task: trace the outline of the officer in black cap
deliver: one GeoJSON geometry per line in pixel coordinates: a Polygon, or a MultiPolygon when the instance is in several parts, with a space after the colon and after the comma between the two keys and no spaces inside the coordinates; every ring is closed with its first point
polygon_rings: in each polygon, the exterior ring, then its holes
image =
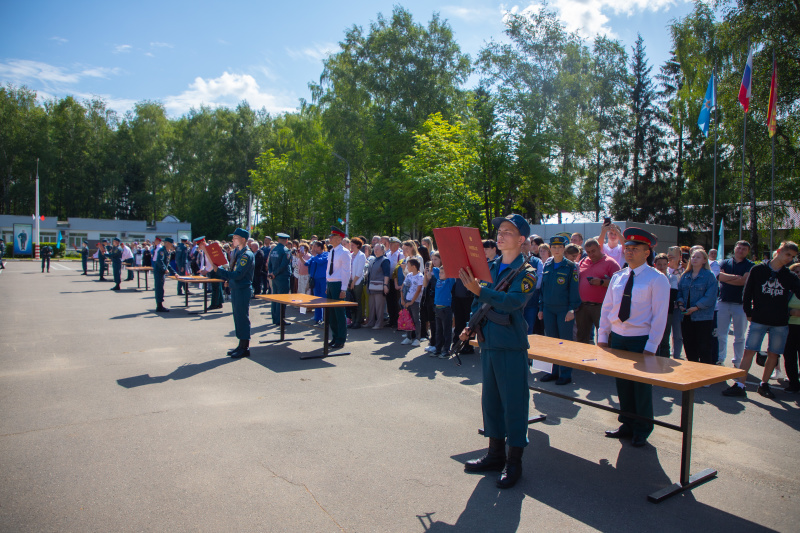
{"type": "Polygon", "coordinates": [[[97,245],[98,251],[97,255],[99,264],[99,281],[106,281],[104,276],[106,269],[106,254],[110,251],[111,247],[108,245],[109,241],[105,238],[97,245]]]}
{"type": "MultiPolygon", "coordinates": [[[[231,291],[231,300],[236,337],[239,341],[238,346],[228,351],[228,355],[234,358],[250,357],[249,347],[251,335],[250,329],[249,308],[253,290],[252,285],[255,258],[253,252],[246,246],[249,238],[249,231],[238,227],[234,233],[229,235],[233,240],[235,248],[232,258],[230,270],[220,269],[212,262],[212,268],[219,278],[227,281],[231,291]]],[[[200,247],[205,251],[205,243],[201,243],[200,247]]]]}
{"type": "Polygon", "coordinates": [[[122,251],[120,247],[120,239],[116,237],[112,239],[112,245],[110,250],[105,254],[105,257],[111,260],[112,265],[113,277],[115,285],[111,290],[119,291],[120,290],[122,263],[121,256],[122,258],[122,251]]]}
{"type": "Polygon", "coordinates": [[[169,255],[174,249],[174,239],[167,237],[163,241],[163,245],[159,246],[155,255],[152,260],[152,271],[154,279],[154,288],[155,298],[157,305],[156,312],[170,312],[163,306],[164,294],[164,289],[165,277],[167,272],[174,273],[169,263],[169,255]]]}
{"type": "MultiPolygon", "coordinates": [[[[670,284],[667,278],[652,266],[654,248],[657,243],[656,237],[648,232],[638,228],[628,228],[623,232],[626,267],[613,275],[604,299],[598,332],[598,346],[640,353],[654,357],[665,331],[670,298],[670,284]]],[[[652,385],[615,378],[621,411],[636,414],[651,420],[653,416],[652,385]]],[[[618,418],[621,425],[618,429],[606,431],[606,437],[619,439],[630,437],[633,447],[643,447],[654,426],[652,421],[637,419],[620,414],[618,418]]]]}
{"type": "MultiPolygon", "coordinates": [[[[536,286],[536,269],[525,261],[521,246],[530,233],[530,225],[521,215],[513,214],[503,218],[496,218],[491,221],[497,229],[497,246],[502,255],[490,263],[491,283],[477,280],[471,271],[460,270],[459,277],[466,288],[476,296],[473,305],[473,313],[484,304],[491,304],[492,308],[486,320],[480,326],[484,340],[480,342],[483,375],[482,406],[485,436],[490,438],[488,453],[479,459],[469,461],[464,465],[467,472],[502,471],[496,483],[499,488],[511,488],[522,474],[522,453],[527,444],[529,403],[527,326],[523,311],[536,286]],[[509,273],[524,264],[526,268],[516,275],[505,292],[494,289],[509,273]],[[505,448],[506,442],[510,448],[507,456],[505,448]]],[[[459,337],[465,341],[471,333],[467,327],[459,337]]]]}
{"type": "MultiPolygon", "coordinates": [[[[189,239],[186,237],[181,237],[180,242],[175,248],[175,260],[177,273],[182,276],[186,275],[187,271],[186,267],[188,262],[188,256],[189,250],[187,246],[189,239]]],[[[189,294],[188,283],[178,282],[177,285],[177,294],[181,296],[184,290],[189,294]]]]}
{"type": "Polygon", "coordinates": [[[83,271],[82,275],[88,275],[88,255],[89,257],[88,241],[84,240],[82,244],[81,252],[81,259],[83,271]]]}
{"type": "MultiPolygon", "coordinates": [[[[272,289],[271,294],[288,294],[290,288],[291,262],[289,250],[286,246],[290,237],[287,233],[277,233],[278,244],[273,247],[269,254],[267,267],[268,275],[272,289]]],[[[273,325],[280,325],[280,320],[281,304],[272,302],[271,307],[271,320],[273,325]]]]}

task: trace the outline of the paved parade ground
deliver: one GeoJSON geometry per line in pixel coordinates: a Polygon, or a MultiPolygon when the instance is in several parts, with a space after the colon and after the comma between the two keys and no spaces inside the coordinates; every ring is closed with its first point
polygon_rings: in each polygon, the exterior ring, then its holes
{"type": "MultiPolygon", "coordinates": [[[[188,314],[174,282],[166,281],[168,314],[156,315],[153,291],[136,290],[136,282],[123,282],[121,291],[78,273],[79,262],[54,262],[48,275],[40,273],[39,263],[10,261],[0,275],[0,531],[170,531],[357,532],[492,531],[658,531],[747,532],[800,530],[799,397],[775,388],[776,400],[766,400],[749,387],[746,401],[721,396],[724,383],[697,390],[691,471],[716,468],[718,478],[657,505],[647,501],[646,495],[679,479],[681,434],[657,426],[644,449],[603,437],[603,430],[618,427],[614,414],[535,394],[530,411],[545,413],[548,421],[530,426],[521,483],[505,492],[495,488],[495,475],[464,474],[463,463],[482,454],[488,440],[479,435],[481,378],[479,355],[465,355],[463,367],[400,344],[401,334],[387,330],[348,330],[349,356],[300,361],[300,354],[321,348],[321,330],[295,324],[287,332],[307,339],[293,343],[257,344],[262,335],[271,331],[268,303],[252,302],[253,357],[235,361],[225,351],[236,346],[229,302],[222,313],[188,314]]],[[[540,385],[617,407],[614,379],[576,371],[571,386],[540,385]]],[[[678,424],[680,393],[654,387],[656,417],[678,424]]],[[[189,310],[202,310],[202,294],[195,288],[189,310]]],[[[296,319],[298,310],[289,308],[286,315],[296,319]]]]}

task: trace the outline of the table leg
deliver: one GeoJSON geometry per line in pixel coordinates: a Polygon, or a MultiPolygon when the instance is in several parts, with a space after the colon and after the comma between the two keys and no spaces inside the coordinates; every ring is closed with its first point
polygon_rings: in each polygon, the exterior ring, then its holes
{"type": "Polygon", "coordinates": [[[137,276],[137,289],[140,289],[140,271],[137,270],[136,272],[137,276]]]}
{"type": "MultiPolygon", "coordinates": [[[[185,289],[185,293],[184,291],[185,297],[185,307],[189,308],[187,307],[189,306],[188,299],[188,294],[189,296],[188,289],[188,284],[186,284],[185,289]]],[[[179,280],[178,283],[181,283],[179,280]]]]}
{"type": "Polygon", "coordinates": [[[329,353],[329,348],[328,344],[330,315],[329,314],[330,308],[326,307],[323,309],[324,319],[324,345],[322,353],[304,355],[299,358],[302,359],[309,359],[320,358],[349,355],[351,352],[341,352],[329,353]]]}
{"type": "Polygon", "coordinates": [[[713,469],[706,469],[695,475],[690,475],[693,418],[694,396],[694,390],[682,392],[681,420],[682,444],[681,465],[680,482],[660,490],[648,496],[648,500],[654,503],[658,503],[676,494],[690,489],[711,479],[717,475],[717,471],[713,469]]]}
{"type": "Polygon", "coordinates": [[[207,313],[208,309],[208,298],[207,293],[208,285],[207,283],[203,283],[204,304],[204,313],[207,313]]]}
{"type": "Polygon", "coordinates": [[[148,283],[148,271],[145,271],[145,279],[146,291],[149,290],[148,283]]]}
{"type": "Polygon", "coordinates": [[[259,341],[259,343],[271,343],[293,341],[302,340],[302,337],[290,338],[289,339],[285,338],[285,305],[280,305],[280,331],[279,338],[275,339],[265,340],[259,341]]]}

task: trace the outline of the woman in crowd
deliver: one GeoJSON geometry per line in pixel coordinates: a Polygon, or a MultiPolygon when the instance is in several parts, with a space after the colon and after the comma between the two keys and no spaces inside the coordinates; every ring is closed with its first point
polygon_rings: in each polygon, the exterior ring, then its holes
{"type": "Polygon", "coordinates": [[[548,259],[552,257],[550,246],[546,243],[539,244],[539,258],[544,266],[548,259]]]}
{"type": "MultiPolygon", "coordinates": [[[[326,276],[328,265],[328,252],[325,245],[322,241],[316,241],[312,244],[311,249],[313,256],[305,264],[308,268],[310,278],[309,278],[313,295],[324,298],[326,294],[327,279],[326,276]]],[[[323,325],[323,309],[317,308],[315,311],[315,323],[323,325]]]]}
{"type": "Polygon", "coordinates": [[[351,323],[348,327],[352,329],[357,329],[361,328],[364,312],[362,302],[362,297],[364,282],[366,259],[364,253],[360,250],[363,246],[362,238],[356,237],[351,240],[350,246],[351,256],[351,276],[349,288],[353,295],[353,301],[357,303],[359,307],[347,309],[352,310],[351,323]]]}
{"type": "Polygon", "coordinates": [[[681,326],[687,358],[691,361],[714,364],[713,349],[714,310],[717,298],[718,283],[710,269],[708,257],[705,251],[697,248],[692,254],[687,268],[681,276],[678,287],[677,304],[683,315],[681,326]]]}
{"type": "Polygon", "coordinates": [[[671,296],[670,300],[672,303],[668,319],[671,323],[672,358],[680,359],[683,348],[683,340],[681,328],[681,324],[683,316],[678,308],[677,301],[677,297],[679,281],[685,267],[681,268],[682,262],[682,251],[680,246],[673,246],[668,249],[667,256],[668,260],[667,271],[667,276],[670,281],[671,291],[671,296]]]}
{"type": "Polygon", "coordinates": [[[436,251],[434,247],[433,246],[433,241],[431,237],[427,236],[422,239],[422,245],[424,245],[427,249],[430,254],[432,254],[436,251]]]}
{"type": "Polygon", "coordinates": [[[378,243],[373,246],[374,258],[370,263],[368,271],[368,283],[369,303],[368,308],[369,312],[366,326],[376,330],[384,327],[384,318],[383,311],[386,304],[386,296],[389,291],[389,287],[391,272],[390,261],[384,254],[384,244],[378,243]]]}

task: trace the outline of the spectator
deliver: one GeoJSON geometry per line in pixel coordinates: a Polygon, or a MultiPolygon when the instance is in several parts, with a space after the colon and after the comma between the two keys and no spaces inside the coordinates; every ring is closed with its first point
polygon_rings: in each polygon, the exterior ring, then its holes
{"type": "Polygon", "coordinates": [[[544,262],[540,255],[540,247],[545,244],[543,238],[537,235],[533,235],[530,239],[531,245],[531,253],[536,257],[540,259],[544,262]]]}
{"type": "MultiPolygon", "coordinates": [[[[798,366],[798,361],[800,357],[800,298],[796,295],[792,295],[789,305],[789,331],[784,354],[785,370],[788,383],[783,390],[788,393],[796,393],[800,392],[800,382],[798,366]]],[[[794,263],[788,269],[797,276],[800,276],[800,263],[794,263]]]]}
{"type": "Polygon", "coordinates": [[[564,254],[565,257],[574,263],[576,263],[583,257],[582,254],[583,252],[580,246],[570,243],[565,247],[564,254]]]}
{"type": "Polygon", "coordinates": [[[369,295],[368,318],[366,326],[376,330],[384,327],[384,308],[386,304],[386,296],[389,292],[391,272],[389,259],[385,257],[383,244],[377,243],[373,246],[374,258],[370,265],[368,271],[368,291],[369,295]]]}
{"type": "MultiPolygon", "coordinates": [[[[743,297],[743,307],[750,323],[743,356],[739,368],[748,372],[754,355],[760,349],[765,336],[769,336],[767,361],[764,366],[764,373],[757,392],[767,398],[774,398],[774,394],[770,389],[768,381],[778,361],[779,355],[783,353],[788,335],[789,303],[792,293],[800,298],[800,279],[786,268],[798,254],[798,247],[794,242],[786,241],[781,244],[772,260],[753,266],[747,279],[743,297]]],[[[745,385],[747,373],[744,377],[722,393],[727,396],[746,397],[745,385]]]]}
{"type": "MultiPolygon", "coordinates": [[[[430,303],[427,298],[428,285],[423,283],[422,299],[420,303],[421,341],[429,339],[429,327],[435,324],[435,315],[433,311],[433,303],[431,297],[430,303]]],[[[427,245],[423,244],[418,247],[419,254],[422,258],[422,267],[420,271],[424,279],[426,271],[431,263],[431,256],[427,245]]],[[[431,283],[430,290],[435,290],[431,283]]]]}
{"type": "Polygon", "coordinates": [[[710,269],[717,279],[720,273],[720,265],[717,259],[718,252],[717,249],[712,249],[708,251],[709,265],[710,269]]]}
{"type": "Polygon", "coordinates": [[[360,238],[356,237],[351,240],[350,248],[351,254],[351,274],[349,290],[352,291],[354,302],[358,303],[358,307],[352,309],[353,316],[349,327],[352,329],[359,329],[362,323],[363,313],[362,296],[364,284],[363,285],[366,260],[365,256],[361,249],[364,243],[360,238]]]}
{"type": "Polygon", "coordinates": [[[672,314],[675,307],[675,303],[677,296],[678,289],[679,275],[671,276],[669,273],[669,255],[661,253],[656,256],[654,262],[654,268],[663,274],[670,282],[670,294],[667,319],[665,331],[658,349],[655,355],[670,358],[670,346],[669,339],[672,329],[672,314]]]}
{"type": "Polygon", "coordinates": [[[616,261],[622,268],[625,264],[624,257],[624,248],[620,241],[622,232],[619,226],[608,221],[603,223],[600,235],[597,239],[601,245],[603,253],[616,261]],[[608,243],[604,242],[607,237],[608,243]]]}
{"type": "Polygon", "coordinates": [[[714,364],[713,349],[714,309],[717,299],[718,283],[710,269],[708,255],[701,249],[697,249],[692,254],[689,267],[681,276],[678,289],[677,303],[683,315],[681,326],[687,358],[690,361],[714,364]]]}
{"type": "Polygon", "coordinates": [[[488,239],[483,241],[483,248],[487,261],[490,262],[494,261],[497,257],[497,246],[495,240],[488,239]]]}
{"type": "Polygon", "coordinates": [[[548,259],[552,257],[550,246],[546,243],[539,244],[538,250],[539,254],[539,258],[544,265],[548,259]]]}
{"type": "Polygon", "coordinates": [[[453,316],[452,307],[453,291],[456,281],[454,278],[447,278],[445,270],[441,263],[438,251],[434,256],[433,260],[435,266],[432,269],[431,275],[435,282],[436,289],[434,298],[436,321],[436,343],[432,350],[428,349],[431,356],[438,356],[443,359],[447,358],[452,344],[452,332],[453,316]]]}
{"type": "Polygon", "coordinates": [[[726,359],[729,329],[732,322],[734,335],[732,365],[737,368],[744,354],[745,335],[747,327],[747,317],[742,306],[744,288],[750,271],[755,264],[747,258],[751,249],[750,244],[746,241],[738,241],[735,245],[732,258],[722,261],[719,266],[720,270],[718,277],[720,285],[717,306],[717,321],[716,326],[719,348],[717,360],[718,364],[722,365],[726,359]]]}
{"type": "MultiPolygon", "coordinates": [[[[315,240],[311,247],[312,257],[304,264],[308,267],[310,287],[314,296],[320,297],[324,298],[326,294],[328,262],[328,253],[323,242],[315,240]]],[[[315,310],[314,320],[319,325],[324,325],[323,318],[323,311],[320,307],[315,310]]]]}
{"type": "Polygon", "coordinates": [[[406,332],[406,339],[400,344],[410,344],[414,347],[420,346],[421,324],[419,314],[419,309],[422,293],[424,277],[419,271],[420,263],[418,259],[414,257],[407,260],[407,274],[404,280],[401,292],[401,305],[410,312],[416,330],[406,332]]]}
{"type": "Polygon", "coordinates": [[[433,240],[431,237],[427,236],[422,239],[422,244],[427,247],[428,250],[431,254],[436,251],[433,245],[433,240]]]}
{"type": "Polygon", "coordinates": [[[579,286],[579,293],[581,302],[575,314],[577,332],[576,341],[589,344],[593,343],[595,329],[599,328],[601,309],[611,278],[620,268],[617,262],[603,253],[599,243],[596,239],[590,238],[586,243],[585,249],[587,256],[579,262],[578,266],[580,279],[579,286]]]}
{"type": "Polygon", "coordinates": [[[534,290],[532,297],[528,299],[526,306],[522,312],[528,326],[527,333],[529,335],[533,334],[538,320],[538,307],[539,295],[538,290],[541,285],[543,266],[542,262],[532,252],[534,244],[530,239],[526,239],[522,246],[521,251],[526,261],[536,269],[537,286],[534,290]]]}
{"type": "MultiPolygon", "coordinates": [[[[392,279],[389,284],[389,292],[386,296],[386,305],[389,318],[389,327],[396,328],[399,311],[399,289],[403,280],[398,278],[398,263],[402,263],[403,253],[400,249],[401,241],[395,236],[386,239],[389,243],[389,251],[386,255],[390,262],[391,274],[392,279]]],[[[400,269],[400,275],[402,278],[402,269],[400,269]]]]}
{"type": "Polygon", "coordinates": [[[672,357],[676,359],[681,359],[681,355],[683,348],[683,341],[681,327],[683,316],[677,306],[677,297],[679,281],[682,274],[686,267],[682,261],[683,253],[680,246],[673,246],[668,249],[667,255],[668,259],[667,276],[670,282],[670,301],[672,305],[667,319],[671,321],[672,357]]]}
{"type": "Polygon", "coordinates": [[[254,266],[252,286],[253,286],[253,299],[255,295],[262,294],[261,289],[262,286],[261,277],[265,267],[265,257],[261,249],[259,249],[258,242],[254,240],[248,244],[254,255],[254,266]]]}
{"type": "MultiPolygon", "coordinates": [[[[550,239],[550,247],[554,256],[544,264],[543,281],[539,305],[538,318],[544,322],[545,334],[549,337],[572,341],[574,312],[580,305],[579,286],[579,272],[576,264],[564,257],[564,251],[567,238],[563,236],[555,236],[550,239]]],[[[553,365],[552,373],[547,374],[539,380],[545,382],[555,380],[557,385],[563,385],[571,383],[572,367],[553,365]]]]}
{"type": "MultiPolygon", "coordinates": [[[[464,330],[469,320],[474,294],[466,288],[460,278],[456,278],[453,288],[453,296],[451,302],[455,331],[460,332],[464,330]]],[[[474,348],[472,345],[468,344],[459,352],[462,354],[474,354],[474,348]]],[[[437,294],[439,292],[437,287],[437,294]]]]}
{"type": "MultiPolygon", "coordinates": [[[[584,238],[582,234],[578,232],[574,232],[570,237],[570,243],[576,245],[580,251],[580,256],[578,260],[582,260],[587,257],[587,253],[584,248],[584,238]]],[[[569,252],[565,250],[565,255],[569,256],[569,252]]],[[[574,263],[578,261],[573,260],[574,263]]]]}

